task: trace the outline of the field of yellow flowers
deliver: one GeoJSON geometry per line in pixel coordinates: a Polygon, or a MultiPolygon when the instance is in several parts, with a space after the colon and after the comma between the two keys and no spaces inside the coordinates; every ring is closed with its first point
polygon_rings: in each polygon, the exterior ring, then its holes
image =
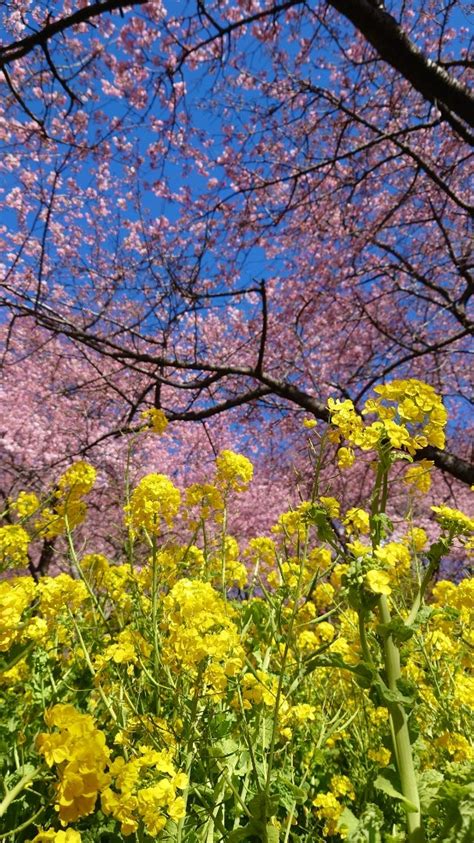
{"type": "MultiPolygon", "coordinates": [[[[202,843],[351,841],[355,843],[468,843],[474,839],[473,751],[469,731],[474,695],[472,668],[474,587],[471,579],[454,583],[436,578],[441,561],[455,548],[467,556],[472,548],[473,519],[444,505],[432,507],[434,539],[407,517],[404,532],[395,534],[389,517],[390,473],[395,461],[407,459],[406,482],[421,494],[428,488],[431,464],[411,460],[426,443],[443,447],[446,412],[433,388],[413,379],[380,386],[359,417],[350,401],[330,401],[331,429],[321,437],[308,419],[316,456],[312,497],[280,516],[270,536],[253,537],[243,549],[227,529],[229,505],[252,481],[252,465],[246,457],[226,450],[217,457],[214,478],[181,491],[165,475],[149,474],[130,492],[124,514],[128,538],[119,562],[98,553],[80,554],[73,533],[86,516],[86,498],[95,481],[95,469],[84,461],[73,464],[43,498],[25,490],[11,503],[0,531],[0,564],[7,573],[0,583],[0,777],[0,841],[11,843],[103,843],[122,840],[202,843]],[[350,466],[362,450],[373,457],[373,490],[366,507],[341,512],[339,502],[320,486],[320,454],[336,445],[339,466],[350,466]],[[34,579],[24,570],[35,542],[61,536],[72,572],[34,579]]],[[[160,434],[167,423],[161,411],[153,410],[146,413],[145,427],[160,434]]]]}

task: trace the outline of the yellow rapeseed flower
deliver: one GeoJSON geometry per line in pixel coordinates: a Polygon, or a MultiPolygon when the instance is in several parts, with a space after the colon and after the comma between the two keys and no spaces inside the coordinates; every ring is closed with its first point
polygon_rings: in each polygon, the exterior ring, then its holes
{"type": "Polygon", "coordinates": [[[343,522],[349,534],[358,533],[366,534],[370,533],[370,517],[368,512],[360,508],[355,507],[348,510],[343,520],[343,522]]]}
{"type": "Polygon", "coordinates": [[[431,509],[435,514],[435,518],[444,530],[451,532],[455,535],[461,535],[470,536],[474,531],[474,519],[459,510],[442,505],[443,506],[432,506],[431,509]]]}
{"type": "Polygon", "coordinates": [[[39,500],[36,494],[31,492],[20,491],[16,499],[11,503],[10,508],[15,511],[19,518],[28,518],[39,508],[40,504],[39,500]]]}
{"type": "Polygon", "coordinates": [[[353,449],[343,446],[338,449],[337,454],[337,461],[339,468],[343,469],[350,468],[354,464],[355,460],[355,455],[353,449]]]}
{"type": "Polygon", "coordinates": [[[160,532],[163,520],[169,527],[178,512],[181,500],[180,492],[166,475],[159,474],[149,474],[142,479],[132,493],[130,502],[125,508],[126,522],[133,531],[137,531],[144,527],[152,535],[160,532]]]}
{"type": "Polygon", "coordinates": [[[389,584],[390,578],[386,572],[375,569],[372,569],[365,574],[365,583],[371,591],[377,594],[389,595],[392,592],[389,584]]]}
{"type": "Polygon", "coordinates": [[[78,831],[68,828],[69,829],[56,831],[51,829],[47,831],[40,831],[33,839],[30,843],[81,843],[81,835],[78,831]]]}
{"type": "Polygon", "coordinates": [[[90,492],[94,485],[96,477],[96,469],[85,461],[78,461],[69,467],[57,481],[57,486],[60,493],[64,496],[82,497],[90,492]]]}
{"type": "Polygon", "coordinates": [[[99,793],[107,787],[110,781],[110,775],[106,773],[110,752],[107,747],[104,733],[95,727],[94,719],[89,715],[80,713],[71,704],[57,704],[45,713],[45,721],[49,727],[57,727],[58,732],[41,733],[37,739],[37,749],[44,757],[49,767],[57,765],[59,781],[56,785],[56,808],[61,822],[65,825],[93,813],[99,793]]]}
{"type": "Polygon", "coordinates": [[[247,457],[229,450],[222,450],[216,460],[216,485],[225,489],[232,489],[237,492],[242,492],[246,490],[253,476],[253,465],[247,457]]]}
{"type": "Polygon", "coordinates": [[[405,473],[404,482],[406,485],[414,487],[423,493],[427,493],[431,486],[431,471],[435,462],[423,459],[417,464],[408,467],[405,473]]]}
{"type": "Polygon", "coordinates": [[[21,526],[8,524],[0,527],[0,570],[10,568],[23,568],[28,566],[28,556],[29,536],[25,529],[21,526]]]}
{"type": "Polygon", "coordinates": [[[161,436],[167,429],[169,423],[165,414],[161,409],[155,408],[151,408],[141,412],[141,418],[146,424],[145,430],[149,430],[161,436]]]}
{"type": "MultiPolygon", "coordinates": [[[[382,443],[388,442],[393,448],[404,449],[412,454],[429,444],[442,448],[445,442],[444,430],[447,420],[447,413],[440,398],[431,386],[415,379],[393,381],[375,388],[378,398],[371,398],[366,401],[361,415],[357,412],[352,401],[329,398],[328,405],[334,435],[330,438],[339,444],[342,438],[353,446],[359,447],[363,450],[374,450],[382,443]],[[366,427],[361,416],[375,413],[378,419],[366,427]]],[[[352,457],[340,448],[340,462],[342,466],[348,465],[352,457]]]]}

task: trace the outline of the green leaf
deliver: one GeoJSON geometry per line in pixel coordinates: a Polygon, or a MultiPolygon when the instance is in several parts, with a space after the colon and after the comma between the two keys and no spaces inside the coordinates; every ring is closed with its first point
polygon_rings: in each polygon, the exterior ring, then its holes
{"type": "Polygon", "coordinates": [[[249,824],[242,828],[235,829],[226,837],[227,843],[240,843],[240,841],[246,840],[250,837],[254,836],[255,832],[254,825],[249,823],[249,824]]]}
{"type": "Polygon", "coordinates": [[[337,828],[340,830],[344,829],[347,833],[345,835],[345,839],[351,839],[351,835],[356,832],[359,826],[359,821],[351,810],[346,806],[340,815],[337,828]]]}
{"type": "Polygon", "coordinates": [[[430,547],[426,555],[434,569],[438,566],[443,556],[449,551],[450,547],[450,543],[446,537],[441,537],[434,543],[430,547]]]}
{"type": "Polygon", "coordinates": [[[444,776],[439,770],[427,769],[420,775],[418,780],[419,788],[420,801],[423,812],[429,812],[432,806],[437,799],[440,788],[444,780],[444,776]]]}
{"type": "Polygon", "coordinates": [[[308,789],[305,787],[300,787],[295,784],[290,780],[285,777],[280,777],[277,781],[277,788],[281,785],[287,789],[291,794],[294,800],[299,804],[303,804],[307,799],[308,793],[308,789]]]}
{"type": "Polygon", "coordinates": [[[387,624],[379,624],[377,627],[377,633],[384,641],[391,635],[396,644],[409,640],[414,635],[414,628],[407,626],[400,618],[394,618],[387,624]]]}
{"type": "Polygon", "coordinates": [[[265,830],[265,843],[278,843],[280,835],[279,834],[279,830],[274,826],[270,824],[267,824],[265,830]]]}
{"type": "Polygon", "coordinates": [[[340,816],[338,824],[338,829],[345,830],[345,835],[344,839],[349,843],[381,843],[382,839],[381,832],[385,825],[384,817],[380,809],[372,803],[368,803],[361,815],[357,818],[349,808],[345,807],[340,816]]]}
{"type": "Polygon", "coordinates": [[[417,812],[418,808],[401,793],[397,791],[389,779],[384,776],[379,775],[374,783],[374,787],[389,796],[402,802],[407,812],[417,812]]]}
{"type": "Polygon", "coordinates": [[[403,694],[401,690],[392,690],[380,679],[373,681],[381,699],[388,704],[399,704],[405,706],[409,706],[413,705],[414,697],[403,694]]]}
{"type": "Polygon", "coordinates": [[[324,508],[313,505],[307,512],[304,519],[316,526],[318,538],[321,542],[329,542],[334,539],[334,531],[330,522],[328,513],[324,508]]]}
{"type": "Polygon", "coordinates": [[[370,523],[372,531],[376,532],[379,538],[384,538],[389,535],[393,532],[393,523],[385,513],[380,513],[374,515],[370,517],[370,523]]]}
{"type": "Polygon", "coordinates": [[[246,826],[232,831],[226,838],[227,843],[239,843],[250,838],[255,838],[264,843],[278,843],[279,839],[279,830],[274,826],[269,823],[263,825],[259,822],[251,820],[246,826]]]}
{"type": "Polygon", "coordinates": [[[323,653],[314,657],[310,656],[306,662],[305,660],[304,672],[306,674],[310,673],[319,667],[333,667],[346,670],[353,672],[356,672],[356,667],[345,662],[340,654],[334,653],[329,654],[323,653]]]}
{"type": "Polygon", "coordinates": [[[453,782],[444,782],[440,788],[436,798],[432,803],[429,812],[430,816],[440,819],[443,823],[443,828],[435,843],[471,843],[474,838],[474,784],[463,785],[453,782]]]}
{"type": "Polygon", "coordinates": [[[209,756],[215,758],[226,761],[240,750],[240,745],[236,741],[229,738],[226,738],[209,746],[209,756]]]}
{"type": "Polygon", "coordinates": [[[376,678],[377,674],[375,668],[366,663],[362,662],[354,667],[353,671],[356,677],[356,681],[359,687],[366,689],[370,688],[376,678]]]}

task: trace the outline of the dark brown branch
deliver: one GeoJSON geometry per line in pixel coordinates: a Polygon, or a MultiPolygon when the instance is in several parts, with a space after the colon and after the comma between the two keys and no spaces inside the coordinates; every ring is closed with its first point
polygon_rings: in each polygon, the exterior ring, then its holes
{"type": "Polygon", "coordinates": [[[376,6],[367,0],[329,0],[330,5],[352,22],[357,29],[377,51],[380,57],[400,73],[427,100],[437,106],[441,104],[450,112],[469,126],[474,127],[474,97],[464,85],[448,73],[441,65],[425,56],[422,52],[408,37],[394,18],[384,10],[376,6]]]}
{"type": "Polygon", "coordinates": [[[69,29],[75,25],[84,23],[107,12],[144,4],[149,0],[104,0],[104,2],[97,2],[84,7],[69,15],[47,24],[33,34],[11,44],[0,48],[0,68],[25,56],[37,47],[44,47],[56,35],[69,29]]]}
{"type": "Polygon", "coordinates": [[[260,283],[260,292],[262,303],[262,326],[256,370],[256,371],[260,375],[263,371],[264,360],[268,325],[268,306],[265,282],[263,279],[260,283]]]}
{"type": "Polygon", "coordinates": [[[474,465],[466,460],[460,458],[450,453],[441,450],[432,446],[427,447],[417,452],[414,459],[418,461],[424,459],[432,460],[437,468],[470,486],[474,485],[474,465]]]}

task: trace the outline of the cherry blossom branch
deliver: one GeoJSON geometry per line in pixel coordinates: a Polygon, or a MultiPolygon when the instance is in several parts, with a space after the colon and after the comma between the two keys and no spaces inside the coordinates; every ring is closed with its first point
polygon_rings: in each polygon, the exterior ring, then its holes
{"type": "Polygon", "coordinates": [[[75,26],[89,21],[108,12],[145,4],[149,0],[104,0],[104,2],[98,2],[85,6],[70,14],[51,22],[46,23],[43,27],[31,35],[5,46],[0,46],[0,68],[4,68],[8,64],[21,59],[37,47],[44,48],[55,35],[65,32],[75,26]]]}
{"type": "MultiPolygon", "coordinates": [[[[160,367],[183,372],[189,371],[206,373],[223,377],[239,377],[255,381],[259,386],[222,401],[216,401],[209,407],[166,412],[171,421],[201,421],[269,395],[275,395],[312,414],[321,421],[329,422],[329,414],[325,403],[287,380],[277,378],[255,367],[216,363],[205,359],[188,360],[122,347],[108,336],[98,336],[82,330],[64,317],[55,313],[49,308],[44,307],[41,313],[35,312],[36,320],[49,330],[66,336],[73,341],[91,348],[104,356],[150,375],[145,365],[151,365],[155,371],[160,367]]],[[[474,485],[474,465],[451,453],[430,446],[417,452],[414,459],[432,459],[436,467],[468,485],[474,485]]],[[[32,316],[30,307],[17,305],[17,310],[32,316]]],[[[121,435],[130,430],[121,429],[109,435],[121,435]]]]}
{"type": "Polygon", "coordinates": [[[346,17],[377,51],[380,57],[400,73],[423,97],[436,106],[443,107],[445,118],[450,121],[450,115],[455,115],[469,126],[474,128],[474,97],[466,87],[454,77],[448,74],[443,66],[427,57],[408,37],[394,17],[378,5],[368,0],[328,0],[331,6],[346,17]]]}

